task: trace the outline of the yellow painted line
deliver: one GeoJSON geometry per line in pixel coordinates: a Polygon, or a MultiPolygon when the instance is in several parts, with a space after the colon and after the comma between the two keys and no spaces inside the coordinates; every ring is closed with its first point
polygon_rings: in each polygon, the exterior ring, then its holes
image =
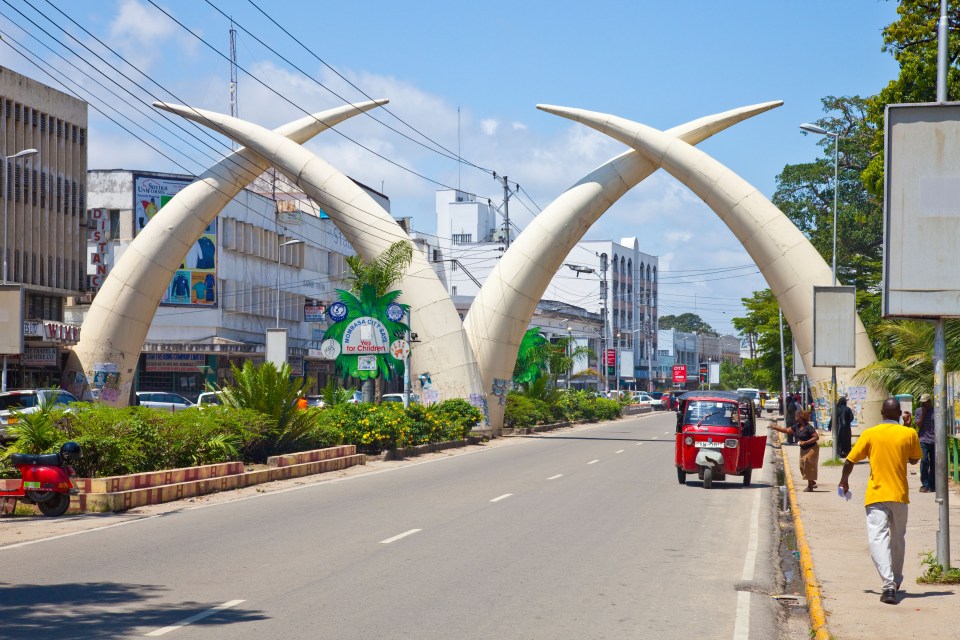
{"type": "Polygon", "coordinates": [[[818,582],[815,576],[812,557],[806,537],[804,527],[800,516],[799,507],[789,463],[783,451],[783,436],[779,435],[781,447],[780,452],[784,466],[785,476],[795,528],[795,535],[800,556],[801,571],[805,585],[806,596],[813,640],[830,640],[831,637],[827,628],[826,617],[822,602],[822,598],[818,582]]]}

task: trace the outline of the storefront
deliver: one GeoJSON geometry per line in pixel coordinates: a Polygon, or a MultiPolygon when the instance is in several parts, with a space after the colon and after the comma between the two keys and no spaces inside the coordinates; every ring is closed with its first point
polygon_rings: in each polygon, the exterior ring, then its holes
{"type": "Polygon", "coordinates": [[[69,347],[77,343],[80,335],[80,326],[54,321],[31,321],[23,322],[24,353],[8,357],[8,389],[29,389],[57,387],[62,386],[61,373],[65,365],[69,347]]]}

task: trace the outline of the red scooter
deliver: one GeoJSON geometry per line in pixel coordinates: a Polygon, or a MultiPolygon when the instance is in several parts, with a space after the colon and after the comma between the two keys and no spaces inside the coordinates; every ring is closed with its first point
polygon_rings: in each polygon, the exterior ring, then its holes
{"type": "Polygon", "coordinates": [[[70,503],[70,496],[79,493],[71,480],[76,476],[74,469],[68,463],[78,460],[81,456],[80,446],[74,442],[65,442],[58,453],[46,454],[12,454],[9,459],[21,474],[21,482],[18,488],[10,490],[0,490],[0,501],[8,498],[36,504],[43,515],[50,517],[60,516],[68,510],[70,503]]]}

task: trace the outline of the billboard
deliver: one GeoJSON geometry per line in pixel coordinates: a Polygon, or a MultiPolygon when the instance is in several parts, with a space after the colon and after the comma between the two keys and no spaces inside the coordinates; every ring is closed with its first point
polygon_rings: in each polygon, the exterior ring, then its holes
{"type": "Polygon", "coordinates": [[[960,146],[955,143],[960,137],[960,103],[891,105],[886,106],[884,200],[883,317],[960,317],[960,277],[956,268],[956,245],[960,229],[960,146]]]}
{"type": "Polygon", "coordinates": [[[849,286],[814,286],[813,365],[817,367],[855,367],[855,340],[857,313],[855,287],[849,286]]]}
{"type": "Polygon", "coordinates": [[[24,342],[24,329],[23,314],[24,294],[20,284],[5,284],[0,286],[0,354],[9,355],[23,354],[24,342]]]}
{"type": "MultiPolygon", "coordinates": [[[[217,307],[216,265],[217,235],[217,223],[215,219],[191,247],[172,280],[161,300],[161,304],[173,306],[217,307]]],[[[173,197],[193,181],[185,178],[170,178],[134,174],[134,229],[138,234],[173,197]]]]}
{"type": "Polygon", "coordinates": [[[673,365],[672,372],[672,382],[675,384],[684,384],[687,380],[686,365],[673,365]]]}

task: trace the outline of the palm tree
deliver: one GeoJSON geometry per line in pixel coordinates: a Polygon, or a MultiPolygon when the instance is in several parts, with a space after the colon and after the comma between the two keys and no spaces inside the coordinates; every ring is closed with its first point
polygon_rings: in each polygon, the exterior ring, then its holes
{"type": "Polygon", "coordinates": [[[513,381],[519,385],[528,385],[542,376],[548,370],[549,354],[549,341],[542,335],[539,326],[527,330],[520,344],[513,374],[513,381]]]}
{"type": "MultiPolygon", "coordinates": [[[[347,305],[350,312],[365,315],[372,315],[383,309],[400,295],[399,291],[387,293],[390,288],[404,276],[413,259],[413,246],[408,240],[401,240],[394,243],[373,262],[366,262],[359,256],[346,257],[346,263],[349,270],[344,276],[344,281],[350,292],[356,296],[353,301],[349,302],[341,296],[342,301],[347,305]]],[[[388,373],[379,371],[372,376],[361,376],[355,362],[349,373],[364,380],[362,389],[364,402],[373,402],[375,393],[374,380],[379,380],[377,373],[388,373]]],[[[389,329],[398,329],[389,325],[398,323],[387,323],[389,329]]],[[[381,318],[385,316],[381,313],[374,316],[381,318]]],[[[386,360],[391,361],[392,357],[388,355],[386,360]]],[[[409,309],[404,305],[405,312],[409,309]]]]}
{"type": "MultiPolygon", "coordinates": [[[[934,323],[916,320],[887,320],[877,324],[873,332],[880,345],[878,349],[884,356],[859,371],[855,378],[862,382],[873,382],[883,386],[892,394],[908,393],[917,396],[932,389],[934,380],[933,361],[934,323]]],[[[945,326],[946,357],[945,368],[949,371],[956,371],[960,366],[960,322],[951,320],[945,326]]]]}

